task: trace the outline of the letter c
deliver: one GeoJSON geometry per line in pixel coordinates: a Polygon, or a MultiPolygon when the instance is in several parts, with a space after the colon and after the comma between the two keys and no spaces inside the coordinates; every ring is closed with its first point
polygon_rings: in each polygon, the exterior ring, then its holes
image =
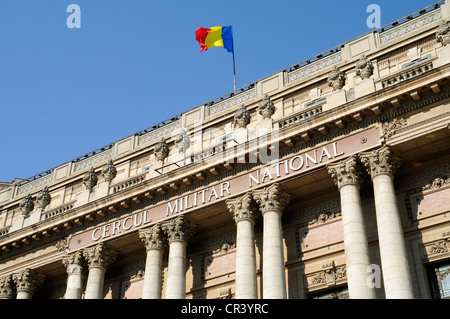
{"type": "Polygon", "coordinates": [[[101,237],[100,235],[97,239],[95,236],[96,232],[101,230],[101,228],[97,228],[93,231],[92,235],[92,239],[95,241],[98,241],[101,237]]]}

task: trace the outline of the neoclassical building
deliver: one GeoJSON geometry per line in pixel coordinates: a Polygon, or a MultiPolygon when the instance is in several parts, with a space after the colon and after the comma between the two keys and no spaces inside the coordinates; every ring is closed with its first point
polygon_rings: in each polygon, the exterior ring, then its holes
{"type": "Polygon", "coordinates": [[[234,92],[188,110],[183,113],[28,179],[0,184],[0,298],[7,299],[279,299],[340,298],[365,299],[442,299],[450,296],[450,5],[448,0],[438,2],[408,16],[250,84],[234,92]]]}

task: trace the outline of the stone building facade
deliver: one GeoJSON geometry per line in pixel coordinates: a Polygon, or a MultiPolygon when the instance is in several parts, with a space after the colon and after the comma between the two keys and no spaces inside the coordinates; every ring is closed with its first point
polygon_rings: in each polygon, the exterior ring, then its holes
{"type": "Polygon", "coordinates": [[[450,298],[450,2],[439,2],[380,29],[373,31],[226,95],[26,180],[0,184],[0,299],[184,299],[272,299],[343,298],[366,299],[425,299],[450,298]]]}

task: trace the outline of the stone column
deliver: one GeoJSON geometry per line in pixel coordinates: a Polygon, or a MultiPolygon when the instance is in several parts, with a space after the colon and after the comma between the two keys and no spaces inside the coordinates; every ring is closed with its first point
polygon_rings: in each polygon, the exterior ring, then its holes
{"type": "Polygon", "coordinates": [[[76,252],[62,257],[62,261],[66,269],[68,275],[66,291],[64,299],[82,299],[83,277],[82,273],[83,271],[83,258],[81,250],[76,252]]]}
{"type": "Polygon", "coordinates": [[[285,263],[283,249],[281,216],[283,210],[288,204],[290,197],[287,193],[282,190],[280,184],[272,184],[271,186],[260,190],[253,190],[253,197],[258,204],[263,217],[263,299],[286,299],[287,295],[286,289],[285,270],[285,263]]]}
{"type": "Polygon", "coordinates": [[[45,276],[39,274],[31,269],[27,268],[19,273],[13,275],[13,280],[16,286],[17,295],[16,299],[31,299],[34,292],[37,287],[43,283],[45,276]]]}
{"type": "Polygon", "coordinates": [[[13,299],[14,295],[14,285],[12,275],[8,275],[1,278],[0,279],[0,299],[13,299]]]}
{"type": "Polygon", "coordinates": [[[104,278],[106,270],[107,270],[112,262],[114,262],[117,256],[117,253],[111,250],[104,244],[99,244],[95,246],[83,250],[83,255],[88,263],[89,267],[89,271],[85,294],[85,299],[102,299],[103,296],[104,278]]]}
{"type": "Polygon", "coordinates": [[[350,299],[376,299],[374,288],[370,288],[367,282],[368,274],[367,270],[370,263],[368,244],[359,190],[360,190],[360,182],[362,179],[362,170],[357,160],[357,156],[352,156],[349,158],[333,164],[328,165],[328,171],[338,187],[340,193],[342,217],[344,237],[344,243],[347,272],[348,287],[350,299]]]}
{"type": "Polygon", "coordinates": [[[237,226],[236,239],[236,265],[235,282],[236,288],[235,299],[257,299],[257,293],[255,247],[255,240],[254,233],[255,217],[257,210],[250,193],[248,193],[239,198],[226,200],[226,203],[229,211],[232,213],[237,226]]]}
{"type": "Polygon", "coordinates": [[[144,230],[139,230],[139,237],[141,238],[145,245],[147,252],[144,280],[143,286],[142,299],[161,299],[162,277],[162,268],[163,250],[164,244],[162,230],[160,224],[157,224],[152,227],[144,230]]]}
{"type": "Polygon", "coordinates": [[[188,221],[184,220],[184,216],[179,216],[162,225],[162,228],[168,238],[169,246],[169,253],[168,270],[165,299],[185,299],[186,293],[186,252],[187,240],[194,234],[194,228],[188,221]]]}
{"type": "Polygon", "coordinates": [[[404,237],[393,181],[393,176],[400,165],[399,159],[395,157],[391,151],[389,146],[385,146],[372,152],[365,152],[360,154],[361,161],[366,167],[372,179],[374,190],[378,235],[385,292],[387,299],[413,299],[413,291],[410,271],[408,262],[404,237]]]}

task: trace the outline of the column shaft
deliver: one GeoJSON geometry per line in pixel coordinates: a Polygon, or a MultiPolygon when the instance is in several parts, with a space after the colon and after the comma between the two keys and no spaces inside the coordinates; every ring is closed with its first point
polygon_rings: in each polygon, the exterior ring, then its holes
{"type": "Polygon", "coordinates": [[[394,186],[391,175],[381,174],[373,177],[373,183],[374,189],[380,252],[385,290],[386,299],[413,299],[413,291],[411,278],[404,237],[396,199],[394,186]]]}
{"type": "Polygon", "coordinates": [[[373,184],[375,201],[379,245],[385,293],[387,299],[413,299],[413,290],[411,277],[407,255],[405,241],[399,212],[397,204],[397,200],[394,186],[393,177],[400,164],[399,158],[398,160],[391,151],[389,146],[384,146],[379,149],[371,152],[365,152],[360,154],[361,161],[367,168],[368,172],[371,176],[373,184]]]}
{"type": "Polygon", "coordinates": [[[232,213],[237,226],[236,235],[236,260],[235,283],[235,299],[257,299],[257,286],[255,250],[255,239],[254,235],[255,215],[257,209],[250,192],[241,197],[227,200],[226,202],[228,210],[232,213]]]}
{"type": "Polygon", "coordinates": [[[368,285],[367,281],[369,274],[367,270],[370,263],[368,244],[359,191],[358,187],[354,185],[344,185],[340,190],[344,239],[347,273],[349,295],[351,299],[375,299],[375,290],[368,285]]]}
{"type": "Polygon", "coordinates": [[[186,243],[183,241],[172,241],[169,246],[169,253],[168,270],[166,290],[166,299],[185,299],[186,293],[186,243]]]}
{"type": "Polygon", "coordinates": [[[281,218],[279,211],[266,211],[263,215],[263,277],[263,293],[264,299],[286,299],[286,294],[285,273],[284,258],[282,241],[281,218]]]}
{"type": "Polygon", "coordinates": [[[101,267],[90,267],[86,287],[85,295],[85,299],[102,299],[103,297],[104,277],[105,273],[105,269],[101,267]]]}
{"type": "Polygon", "coordinates": [[[162,230],[166,233],[169,244],[169,252],[168,273],[167,278],[165,299],[185,299],[186,295],[186,252],[187,240],[193,235],[195,227],[185,220],[183,216],[179,216],[162,225],[162,230]]]}
{"type": "Polygon", "coordinates": [[[83,250],[83,254],[87,261],[89,265],[89,272],[88,279],[86,284],[85,299],[103,299],[104,278],[106,270],[107,270],[112,262],[114,262],[117,256],[117,253],[111,250],[104,244],[99,244],[93,247],[83,250]]]}
{"type": "Polygon", "coordinates": [[[73,264],[72,264],[67,267],[68,278],[67,279],[67,286],[65,295],[65,299],[81,299],[82,297],[83,280],[82,273],[82,269],[81,265],[73,264]]]}
{"type": "Polygon", "coordinates": [[[147,252],[144,281],[143,286],[144,284],[143,290],[142,299],[161,299],[162,275],[162,263],[163,251],[160,249],[148,249],[147,252]]]}
{"type": "Polygon", "coordinates": [[[244,219],[237,222],[236,247],[236,274],[235,285],[236,289],[235,296],[236,299],[257,299],[256,267],[255,250],[254,225],[252,221],[247,219],[244,219]]]}
{"type": "Polygon", "coordinates": [[[285,273],[285,264],[283,248],[282,233],[282,228],[281,217],[283,210],[288,204],[290,197],[286,192],[284,192],[279,184],[274,184],[261,190],[256,190],[252,192],[253,197],[257,203],[263,216],[263,299],[286,299],[287,295],[285,273]]]}

